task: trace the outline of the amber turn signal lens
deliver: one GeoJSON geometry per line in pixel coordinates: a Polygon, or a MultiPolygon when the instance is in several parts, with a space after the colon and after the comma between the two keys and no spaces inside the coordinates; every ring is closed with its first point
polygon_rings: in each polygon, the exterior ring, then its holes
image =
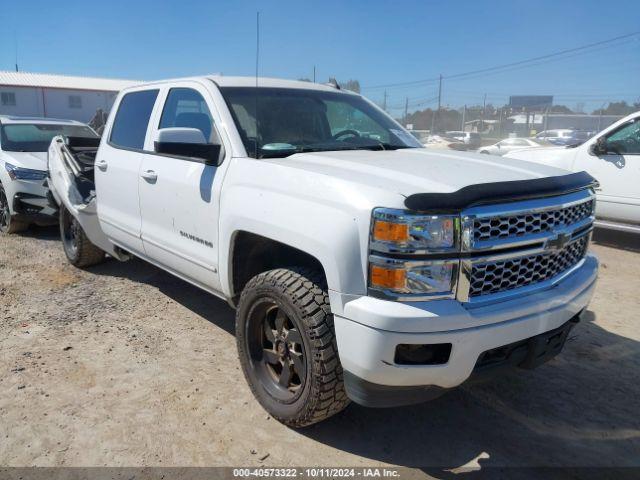
{"type": "Polygon", "coordinates": [[[381,241],[402,243],[409,241],[409,226],[405,224],[394,223],[380,220],[375,220],[373,235],[374,240],[381,241]]]}
{"type": "Polygon", "coordinates": [[[406,271],[403,269],[389,269],[376,265],[371,265],[371,277],[370,279],[372,287],[387,289],[400,290],[404,289],[406,286],[406,271]]]}

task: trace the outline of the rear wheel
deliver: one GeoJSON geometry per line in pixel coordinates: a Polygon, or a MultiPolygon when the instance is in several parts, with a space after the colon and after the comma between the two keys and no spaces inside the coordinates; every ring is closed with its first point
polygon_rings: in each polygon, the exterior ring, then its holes
{"type": "Polygon", "coordinates": [[[70,263],[77,267],[81,268],[90,266],[103,262],[106,253],[91,243],[79,223],[63,205],[60,208],[60,231],[64,251],[70,263]]]}
{"type": "Polygon", "coordinates": [[[20,232],[26,230],[28,226],[28,223],[19,221],[12,217],[9,202],[4,187],[0,182],[0,234],[4,234],[6,235],[20,232]]]}
{"type": "Polygon", "coordinates": [[[343,410],[349,403],[343,384],[343,372],[339,359],[327,292],[322,275],[312,270],[294,268],[273,270],[254,277],[243,290],[237,311],[236,322],[236,335],[241,364],[246,378],[253,393],[265,410],[278,420],[292,427],[303,427],[323,420],[343,410]]]}

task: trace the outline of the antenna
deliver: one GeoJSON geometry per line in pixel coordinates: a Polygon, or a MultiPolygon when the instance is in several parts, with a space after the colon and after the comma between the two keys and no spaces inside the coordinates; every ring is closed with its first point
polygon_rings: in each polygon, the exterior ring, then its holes
{"type": "Polygon", "coordinates": [[[255,94],[254,98],[255,104],[255,114],[254,118],[255,122],[255,138],[254,142],[255,148],[255,158],[258,159],[258,86],[259,64],[260,31],[260,13],[258,10],[256,13],[256,49],[255,72],[255,94]]]}
{"type": "Polygon", "coordinates": [[[17,72],[19,71],[18,62],[18,51],[17,34],[15,30],[14,31],[14,37],[15,57],[15,71],[17,72]]]}

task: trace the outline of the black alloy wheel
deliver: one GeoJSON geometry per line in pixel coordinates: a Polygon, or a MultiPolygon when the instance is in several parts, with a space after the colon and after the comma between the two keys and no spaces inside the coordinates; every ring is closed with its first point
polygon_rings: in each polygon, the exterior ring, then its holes
{"type": "Polygon", "coordinates": [[[302,391],[306,378],[305,353],[302,338],[298,328],[283,308],[279,307],[273,299],[266,298],[254,306],[248,320],[248,341],[252,365],[265,388],[275,397],[285,402],[295,401],[302,391]]]}

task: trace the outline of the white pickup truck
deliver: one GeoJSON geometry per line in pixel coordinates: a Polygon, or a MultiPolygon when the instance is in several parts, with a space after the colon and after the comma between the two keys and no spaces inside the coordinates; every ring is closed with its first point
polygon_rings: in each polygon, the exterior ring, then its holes
{"type": "Polygon", "coordinates": [[[577,146],[522,149],[508,153],[504,157],[519,159],[557,167],[576,172],[585,170],[599,181],[597,192],[598,205],[596,226],[615,230],[640,233],[640,112],[636,112],[613,124],[582,144],[577,146]]]}
{"type": "Polygon", "coordinates": [[[359,95],[328,85],[261,78],[246,78],[213,76],[151,83],[123,90],[118,96],[99,145],[80,139],[56,136],[49,150],[50,188],[61,209],[61,232],[66,255],[74,265],[85,267],[103,260],[105,252],[121,261],[138,256],[227,301],[236,309],[237,346],[244,374],[256,398],[273,417],[297,428],[318,422],[342,410],[352,400],[366,406],[395,406],[428,400],[466,381],[508,365],[531,369],[557,354],[594,293],[598,262],[588,251],[595,205],[594,180],[588,175],[530,163],[468,153],[428,151],[383,111],[359,95]]]}

